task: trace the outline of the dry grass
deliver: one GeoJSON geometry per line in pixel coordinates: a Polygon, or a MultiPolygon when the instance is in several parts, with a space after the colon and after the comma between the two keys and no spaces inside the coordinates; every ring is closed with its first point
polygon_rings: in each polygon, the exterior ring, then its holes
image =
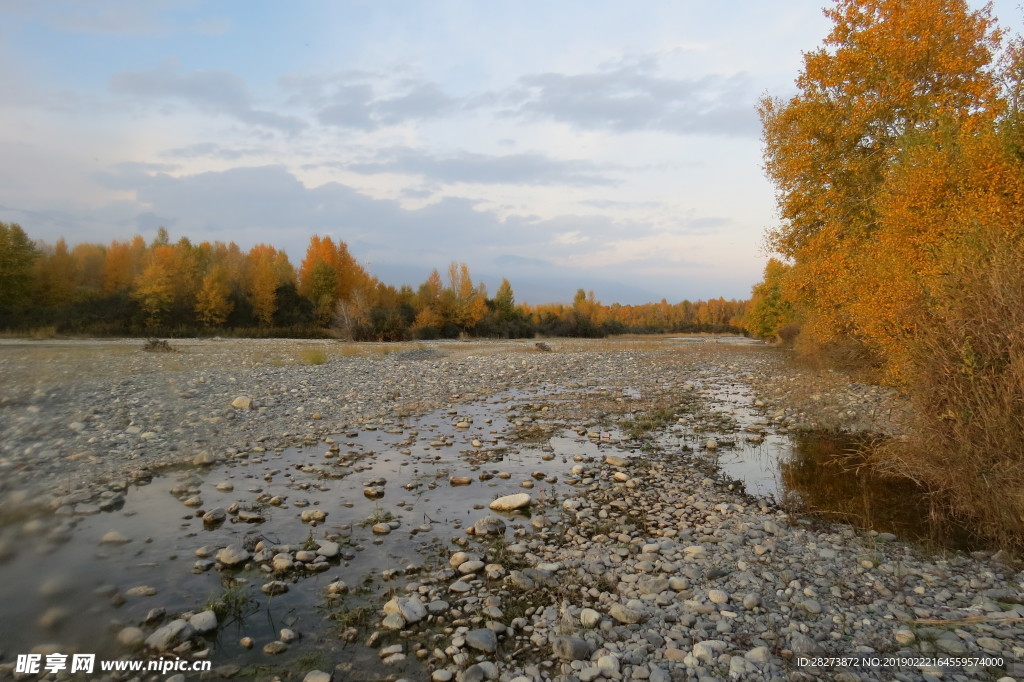
{"type": "Polygon", "coordinates": [[[934,303],[919,321],[909,391],[914,409],[907,440],[890,444],[880,452],[883,464],[923,484],[942,500],[945,514],[968,521],[981,536],[1003,548],[1021,553],[1024,547],[1024,337],[1024,242],[977,234],[959,248],[943,286],[934,292],[934,303]]]}
{"type": "Polygon", "coordinates": [[[322,349],[317,348],[315,349],[306,349],[300,352],[300,357],[301,363],[305,365],[321,365],[327,363],[327,353],[322,349]]]}

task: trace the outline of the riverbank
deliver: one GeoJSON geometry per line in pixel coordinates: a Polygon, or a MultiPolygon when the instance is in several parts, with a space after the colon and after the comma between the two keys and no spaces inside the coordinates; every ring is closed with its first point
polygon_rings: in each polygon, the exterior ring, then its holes
{"type": "Polygon", "coordinates": [[[50,613],[52,622],[13,623],[36,639],[17,646],[91,646],[70,615],[55,619],[52,609],[87,608],[110,622],[101,647],[112,656],[126,655],[166,627],[217,602],[215,633],[179,630],[164,650],[214,660],[218,676],[301,679],[315,668],[341,679],[822,679],[999,679],[1008,666],[815,669],[799,664],[804,653],[937,656],[1023,659],[1024,575],[986,554],[924,555],[893,537],[801,519],[744,493],[714,468],[722,453],[745,444],[780,442],[802,427],[849,428],[895,433],[903,407],[893,393],[793,365],[785,351],[765,347],[680,343],[671,339],[553,340],[547,353],[526,342],[343,345],[318,341],[177,341],[174,353],[144,353],[139,341],[0,344],[0,368],[9,379],[0,407],[3,478],[5,581],[21,613],[50,613]],[[82,561],[112,531],[128,542],[102,544],[101,569],[84,591],[104,597],[14,597],[46,590],[38,562],[26,550],[61,561],[82,561]],[[477,534],[494,496],[530,493],[529,513],[500,513],[501,534],[477,534]],[[247,605],[278,614],[301,639],[285,643],[278,621],[269,630],[244,609],[231,615],[225,595],[241,595],[247,605]],[[144,599],[128,593],[142,581],[155,592],[144,599]],[[139,631],[131,646],[117,643],[129,627],[139,631]],[[231,545],[247,554],[236,562],[221,552],[231,545]],[[202,518],[219,509],[224,517],[209,525],[202,518]]]}

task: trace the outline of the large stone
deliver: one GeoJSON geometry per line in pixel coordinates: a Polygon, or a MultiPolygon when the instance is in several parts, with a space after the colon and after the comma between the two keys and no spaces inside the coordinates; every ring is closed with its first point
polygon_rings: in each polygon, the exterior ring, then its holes
{"type": "Polygon", "coordinates": [[[901,628],[894,631],[894,637],[897,643],[905,646],[913,643],[916,639],[916,635],[912,630],[905,628],[901,628]]]}
{"type": "Polygon", "coordinates": [[[216,457],[208,451],[202,451],[195,456],[192,461],[193,465],[197,467],[205,467],[214,465],[216,462],[216,457]]]}
{"type": "Polygon", "coordinates": [[[387,614],[382,621],[382,625],[385,629],[397,631],[403,629],[406,625],[406,621],[399,611],[398,612],[387,614]]]}
{"type": "Polygon", "coordinates": [[[724,652],[727,647],[727,643],[721,640],[705,640],[694,643],[692,654],[695,659],[709,663],[713,663],[717,658],[720,653],[724,652]]]}
{"type": "Polygon", "coordinates": [[[765,646],[758,646],[748,651],[744,654],[744,658],[750,662],[759,666],[765,666],[771,659],[771,654],[769,649],[765,646]]]}
{"type": "Polygon", "coordinates": [[[303,678],[303,682],[332,682],[332,676],[330,673],[318,670],[311,670],[303,678]]]}
{"type": "Polygon", "coordinates": [[[290,570],[294,567],[294,561],[292,556],[287,553],[279,553],[274,555],[271,561],[271,565],[274,571],[280,573],[286,572],[290,570]]]}
{"type": "Polygon", "coordinates": [[[628,464],[628,460],[621,457],[612,455],[608,455],[604,460],[606,464],[617,467],[623,467],[628,464]]]}
{"type": "Polygon", "coordinates": [[[717,589],[712,589],[707,592],[709,601],[715,604],[726,604],[729,600],[729,595],[725,591],[717,589]]]}
{"type": "Polygon", "coordinates": [[[502,535],[505,531],[506,525],[504,521],[497,517],[488,515],[478,520],[472,527],[475,535],[502,535]]]}
{"type": "Polygon", "coordinates": [[[243,564],[250,559],[251,554],[241,546],[232,544],[218,551],[216,558],[217,561],[225,566],[231,567],[243,564]]]}
{"type": "Polygon", "coordinates": [[[588,629],[596,627],[600,623],[601,617],[600,613],[593,609],[587,608],[583,608],[580,614],[580,622],[583,627],[588,629]]]}
{"type": "Polygon", "coordinates": [[[268,595],[273,596],[285,593],[289,590],[288,584],[282,581],[271,581],[262,585],[261,590],[268,595]]]}
{"type": "Polygon", "coordinates": [[[305,509],[300,512],[300,520],[304,523],[310,523],[314,524],[323,523],[328,513],[319,509],[305,509]]]}
{"type": "Polygon", "coordinates": [[[119,643],[124,646],[130,648],[134,648],[142,644],[145,639],[145,634],[140,628],[132,626],[124,628],[118,632],[117,638],[119,643]]]}
{"type": "Polygon", "coordinates": [[[217,629],[218,623],[215,612],[211,610],[206,610],[192,616],[188,622],[198,633],[203,634],[215,631],[217,629]]]}
{"type": "Polygon", "coordinates": [[[145,641],[146,645],[151,648],[161,652],[169,650],[178,644],[186,640],[194,634],[194,630],[188,622],[183,619],[176,619],[158,628],[145,641]]]}
{"type": "Polygon", "coordinates": [[[815,641],[803,633],[796,632],[791,635],[789,642],[789,649],[795,653],[802,653],[806,654],[818,652],[820,647],[815,641]]]}
{"type": "Polygon", "coordinates": [[[641,594],[658,594],[669,589],[669,579],[662,577],[645,577],[637,581],[637,588],[641,594]]]}
{"type": "Polygon", "coordinates": [[[551,640],[553,655],[560,659],[569,661],[578,660],[588,660],[592,652],[591,644],[585,640],[581,638],[573,636],[556,636],[551,640]]]}
{"type": "Polygon", "coordinates": [[[223,522],[227,517],[227,513],[225,509],[221,507],[217,507],[206,512],[203,517],[204,524],[211,525],[215,525],[223,522]]]}
{"type": "Polygon", "coordinates": [[[263,652],[269,655],[277,655],[283,653],[288,650],[288,644],[279,640],[275,640],[263,646],[263,652]]]}
{"type": "Polygon", "coordinates": [[[644,621],[644,614],[637,610],[618,604],[613,604],[608,612],[611,617],[623,624],[636,624],[644,621]]]}
{"type": "Polygon", "coordinates": [[[457,570],[464,575],[475,573],[484,568],[485,564],[481,561],[466,561],[459,565],[457,570]]]}
{"type": "Polygon", "coordinates": [[[131,542],[131,539],[117,531],[110,531],[103,535],[99,542],[102,544],[122,544],[131,542]]]}
{"type": "Polygon", "coordinates": [[[520,493],[499,497],[490,503],[489,508],[496,511],[513,511],[524,508],[530,505],[532,501],[530,494],[526,493],[520,493]]]}
{"type": "Polygon", "coordinates": [[[252,399],[246,396],[238,396],[232,401],[231,406],[235,408],[241,410],[247,410],[252,409],[253,405],[252,399]]]}
{"type": "Polygon", "coordinates": [[[420,600],[414,597],[405,598],[395,597],[386,603],[383,610],[386,615],[396,614],[401,614],[407,624],[412,624],[418,622],[427,616],[427,608],[420,600]]]}
{"type": "Polygon", "coordinates": [[[481,629],[471,630],[465,634],[465,640],[468,647],[487,653],[492,653],[496,651],[497,645],[497,637],[495,631],[488,628],[479,628],[481,629]]]}
{"type": "Polygon", "coordinates": [[[340,545],[336,542],[324,540],[320,540],[317,553],[322,556],[329,559],[336,558],[340,552],[340,545]]]}

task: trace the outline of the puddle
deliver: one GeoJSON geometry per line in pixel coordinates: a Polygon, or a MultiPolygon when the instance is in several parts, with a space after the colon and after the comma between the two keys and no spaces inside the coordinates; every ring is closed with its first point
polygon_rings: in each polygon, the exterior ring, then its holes
{"type": "MultiPolygon", "coordinates": [[[[0,529],[0,538],[13,555],[0,565],[0,598],[5,607],[0,632],[5,661],[42,644],[62,653],[81,652],[112,659],[125,654],[116,637],[122,627],[141,624],[151,609],[164,608],[169,618],[186,611],[198,611],[228,594],[238,617],[227,616],[209,641],[214,668],[232,663],[244,671],[305,670],[343,660],[373,676],[397,673],[424,679],[427,675],[414,657],[383,672],[377,649],[341,639],[337,613],[369,606],[375,622],[386,592],[422,578],[421,574],[444,565],[468,527],[490,512],[486,507],[495,497],[524,491],[526,481],[537,511],[573,492],[565,480],[575,456],[590,459],[621,450],[610,442],[597,442],[568,430],[536,445],[508,440],[517,419],[530,421],[522,405],[542,394],[510,393],[449,410],[361,427],[314,446],[267,452],[251,452],[207,470],[188,470],[157,477],[147,485],[126,487],[120,508],[83,516],[56,516],[12,524],[0,529]],[[217,571],[212,554],[229,544],[302,547],[315,548],[321,538],[340,543],[342,553],[321,572],[292,572],[274,576],[258,569],[217,571]],[[286,627],[303,634],[282,656],[267,656],[261,649],[286,627]],[[342,579],[352,590],[344,598],[328,601],[326,585],[342,579]],[[212,527],[203,523],[201,511],[228,509],[228,520],[212,527]],[[268,597],[260,587],[275,578],[287,583],[287,592],[268,597]],[[303,523],[301,513],[310,509],[327,513],[322,525],[303,523]],[[374,533],[370,519],[396,526],[387,536],[374,533]],[[105,534],[118,533],[131,541],[115,544],[100,543],[105,534]],[[260,516],[261,522],[246,523],[238,511],[260,516]],[[452,486],[451,477],[466,477],[470,484],[452,486]],[[363,493],[368,487],[384,494],[372,500],[363,493]],[[253,637],[256,646],[246,650],[240,638],[253,637]],[[388,568],[395,572],[390,582],[381,576],[388,568]],[[49,536],[62,524],[66,526],[56,539],[49,536]]],[[[506,516],[508,540],[532,532],[527,516],[506,516]]]]}
{"type": "Polygon", "coordinates": [[[934,524],[926,491],[910,480],[884,477],[866,465],[862,456],[853,455],[867,443],[864,438],[833,432],[783,433],[756,409],[750,387],[732,375],[706,373],[697,381],[697,387],[710,409],[718,411],[718,423],[728,424],[730,428],[715,430],[716,419],[711,419],[711,427],[704,430],[683,426],[671,428],[669,437],[677,439],[678,447],[686,446],[712,456],[725,478],[741,482],[748,494],[828,520],[844,522],[860,528],[892,533],[901,539],[927,543],[950,549],[971,550],[979,548],[966,527],[940,528],[934,524]],[[715,441],[715,450],[708,450],[708,439],[715,441]]]}
{"type": "Polygon", "coordinates": [[[927,492],[911,480],[883,477],[867,466],[862,456],[856,454],[865,444],[864,439],[843,434],[825,433],[803,433],[794,435],[790,454],[779,461],[784,504],[808,510],[824,518],[846,522],[856,526],[894,534],[900,538],[968,551],[980,548],[967,528],[933,523],[927,492]]]}

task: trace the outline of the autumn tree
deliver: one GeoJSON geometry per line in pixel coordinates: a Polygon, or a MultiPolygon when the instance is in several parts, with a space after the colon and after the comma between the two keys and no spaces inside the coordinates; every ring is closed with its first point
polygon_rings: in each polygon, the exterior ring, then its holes
{"type": "Polygon", "coordinates": [[[781,294],[796,304],[810,342],[818,347],[852,341],[886,380],[904,388],[914,407],[904,428],[908,437],[883,446],[887,466],[926,486],[935,512],[970,520],[972,530],[1017,551],[1024,547],[1024,498],[1019,494],[1024,458],[1019,443],[1024,421],[1024,274],[1024,137],[1021,96],[1024,92],[1024,54],[1019,39],[995,62],[1002,41],[988,7],[972,12],[963,0],[840,0],[827,13],[835,24],[823,48],[807,54],[796,97],[762,102],[768,174],[776,184],[782,223],[770,234],[773,247],[792,260],[792,268],[782,279],[781,294]]]}
{"type": "Polygon", "coordinates": [[[438,272],[435,268],[417,291],[414,301],[414,305],[417,312],[413,325],[414,330],[418,335],[439,333],[445,322],[445,311],[443,307],[444,303],[442,297],[444,286],[438,272]]]}
{"type": "Polygon", "coordinates": [[[336,246],[331,236],[321,237],[315,234],[311,239],[299,272],[299,292],[315,305],[317,320],[320,324],[327,324],[336,310],[336,301],[350,301],[358,290],[364,298],[377,283],[351,255],[346,244],[340,240],[336,246]]]}
{"type": "Polygon", "coordinates": [[[486,304],[487,294],[485,285],[481,283],[474,285],[467,264],[452,261],[448,267],[448,286],[445,292],[449,299],[447,320],[465,332],[470,330],[483,319],[487,309],[486,304]]]}
{"type": "Polygon", "coordinates": [[[248,252],[246,263],[245,288],[255,316],[261,325],[268,326],[272,324],[277,306],[277,290],[282,281],[282,274],[278,270],[279,253],[274,247],[259,243],[248,252]]]}
{"type": "Polygon", "coordinates": [[[503,279],[493,299],[493,304],[495,312],[498,318],[503,320],[511,318],[515,312],[515,299],[512,287],[508,279],[503,279]]]}
{"type": "Polygon", "coordinates": [[[127,290],[132,286],[136,278],[140,274],[147,247],[142,237],[137,235],[131,242],[114,241],[106,250],[103,269],[103,292],[107,294],[127,290]]]}
{"type": "Polygon", "coordinates": [[[146,265],[136,279],[131,293],[147,316],[147,324],[153,328],[165,322],[175,300],[177,283],[175,279],[176,261],[177,255],[173,246],[156,246],[148,255],[146,265]]]}
{"type": "Polygon", "coordinates": [[[844,336],[872,345],[852,313],[859,296],[876,283],[868,272],[878,266],[867,254],[882,228],[880,197],[910,140],[956,129],[968,134],[989,128],[1002,107],[990,65],[1001,38],[988,9],[972,11],[964,0],[839,0],[825,12],[834,24],[822,47],[805,54],[803,68],[797,80],[798,94],[786,101],[770,98],[761,101],[766,173],[776,186],[781,223],[768,235],[771,246],[794,263],[785,294],[809,312],[804,328],[817,343],[825,343],[844,336]]]}
{"type": "Polygon", "coordinates": [[[196,313],[199,320],[204,324],[210,326],[218,326],[224,323],[233,310],[234,305],[230,298],[231,290],[228,267],[223,264],[217,264],[212,266],[203,278],[202,285],[196,299],[196,313]]]}
{"type": "Polygon", "coordinates": [[[52,246],[44,244],[39,244],[39,258],[35,261],[32,279],[32,299],[34,304],[41,307],[64,305],[73,300],[77,276],[75,262],[70,253],[65,240],[61,238],[52,246]]]}
{"type": "Polygon", "coordinates": [[[28,299],[33,264],[39,254],[21,226],[16,223],[8,223],[0,222],[0,304],[20,304],[28,299]]]}
{"type": "Polygon", "coordinates": [[[106,252],[104,245],[92,243],[81,243],[74,246],[71,253],[75,265],[74,270],[76,274],[75,287],[79,297],[88,298],[99,296],[103,289],[106,252]]]}
{"type": "Polygon", "coordinates": [[[783,295],[783,281],[791,267],[776,259],[771,257],[765,267],[762,281],[753,287],[749,308],[742,322],[749,333],[758,338],[770,340],[775,339],[781,328],[793,321],[793,311],[791,302],[783,295]]]}

